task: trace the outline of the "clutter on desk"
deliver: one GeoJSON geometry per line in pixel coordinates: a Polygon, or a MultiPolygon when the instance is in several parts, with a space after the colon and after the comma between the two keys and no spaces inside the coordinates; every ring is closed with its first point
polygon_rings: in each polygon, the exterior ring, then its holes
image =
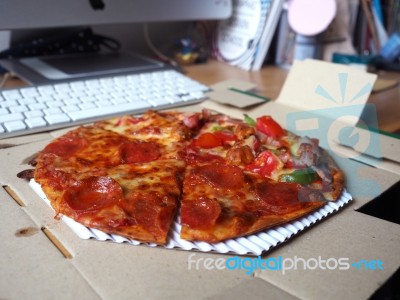
{"type": "Polygon", "coordinates": [[[255,71],[260,69],[269,51],[273,36],[277,27],[281,12],[284,4],[284,0],[255,0],[251,1],[245,0],[238,0],[233,2],[233,13],[230,18],[219,22],[216,31],[214,43],[215,52],[214,53],[217,59],[246,70],[255,71]]]}
{"type": "Polygon", "coordinates": [[[198,63],[203,63],[207,61],[207,52],[203,45],[197,43],[193,38],[189,37],[180,38],[177,42],[176,41],[174,58],[176,62],[180,65],[188,65],[198,63]]]}
{"type": "Polygon", "coordinates": [[[290,67],[294,60],[303,60],[309,58],[345,63],[351,63],[372,64],[377,69],[396,71],[400,70],[400,0],[331,0],[327,1],[297,0],[286,1],[276,0],[235,0],[233,15],[229,19],[216,22],[215,33],[210,43],[211,55],[219,60],[246,70],[252,71],[259,70],[263,64],[272,62],[282,67],[290,67]],[[316,18],[322,14],[323,18],[316,18]],[[342,54],[342,58],[337,57],[342,54]]]}

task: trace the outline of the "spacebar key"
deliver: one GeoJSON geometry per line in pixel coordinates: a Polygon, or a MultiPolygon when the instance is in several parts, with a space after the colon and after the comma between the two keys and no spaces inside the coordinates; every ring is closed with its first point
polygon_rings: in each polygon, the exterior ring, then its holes
{"type": "Polygon", "coordinates": [[[130,103],[114,106],[110,106],[81,111],[76,111],[68,113],[70,118],[75,121],[82,120],[90,118],[105,116],[118,113],[122,113],[126,112],[127,113],[133,110],[138,110],[152,107],[150,103],[143,101],[138,101],[130,103]]]}

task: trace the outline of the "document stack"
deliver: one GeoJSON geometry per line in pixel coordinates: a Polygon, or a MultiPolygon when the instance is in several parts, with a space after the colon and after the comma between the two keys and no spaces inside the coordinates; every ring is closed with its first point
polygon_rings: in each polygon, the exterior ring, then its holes
{"type": "Polygon", "coordinates": [[[220,60],[249,71],[255,71],[261,68],[270,47],[272,38],[276,30],[279,19],[282,11],[284,0],[233,0],[233,13],[230,18],[219,22],[215,39],[216,57],[220,60]]]}

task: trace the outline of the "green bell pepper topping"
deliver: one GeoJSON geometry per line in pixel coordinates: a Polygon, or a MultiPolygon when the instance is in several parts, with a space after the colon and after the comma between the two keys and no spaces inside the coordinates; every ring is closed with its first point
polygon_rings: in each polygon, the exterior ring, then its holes
{"type": "Polygon", "coordinates": [[[211,130],[213,132],[222,131],[220,130],[226,129],[222,126],[216,125],[212,127],[211,130]]]}
{"type": "Polygon", "coordinates": [[[284,182],[298,183],[304,185],[310,184],[318,179],[318,174],[311,168],[305,168],[307,169],[296,170],[291,173],[287,174],[283,174],[279,176],[279,181],[284,182]]]}
{"type": "Polygon", "coordinates": [[[256,121],[248,115],[246,114],[244,114],[244,122],[247,124],[251,126],[255,126],[256,125],[256,121]]]}

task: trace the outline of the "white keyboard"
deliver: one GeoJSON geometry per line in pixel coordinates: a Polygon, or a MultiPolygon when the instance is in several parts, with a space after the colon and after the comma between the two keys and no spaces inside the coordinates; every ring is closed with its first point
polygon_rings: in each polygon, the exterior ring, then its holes
{"type": "Polygon", "coordinates": [[[85,80],[39,86],[35,86],[16,89],[0,90],[0,139],[10,137],[51,130],[64,127],[86,123],[117,115],[141,113],[149,109],[164,109],[197,103],[204,99],[204,94],[209,88],[174,70],[164,70],[148,73],[127,75],[85,80]]]}

